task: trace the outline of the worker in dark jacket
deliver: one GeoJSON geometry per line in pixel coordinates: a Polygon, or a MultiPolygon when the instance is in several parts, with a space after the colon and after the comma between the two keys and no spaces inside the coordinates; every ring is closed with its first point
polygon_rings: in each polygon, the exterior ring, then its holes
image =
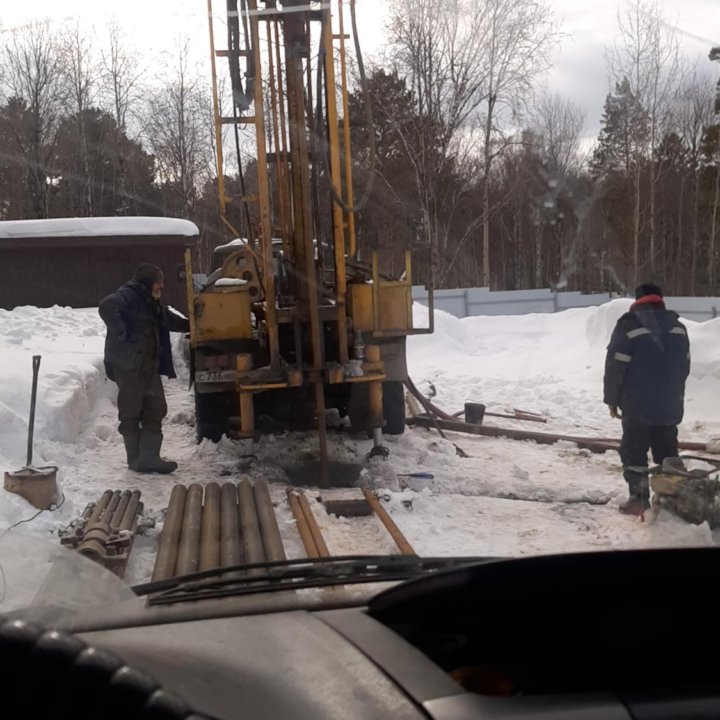
{"type": "Polygon", "coordinates": [[[164,284],[164,275],[157,266],[145,263],[138,268],[133,279],[102,300],[99,307],[99,313],[107,327],[104,362],[107,376],[118,384],[119,431],[125,442],[128,468],[143,473],[169,473],[177,468],[177,463],[161,459],[159,454],[163,438],[160,425],[168,410],[160,375],[175,379],[169,331],[187,332],[189,328],[187,319],[161,305],[160,299],[164,284]]]}
{"type": "Polygon", "coordinates": [[[677,426],[683,419],[685,383],[690,370],[690,355],[687,331],[676,313],[665,309],[661,288],[653,284],[645,284],[636,289],[636,301],[616,324],[607,351],[604,380],[604,401],[608,406],[612,417],[622,420],[623,431],[620,454],[630,498],[618,508],[625,514],[641,515],[650,507],[648,475],[632,468],[648,467],[647,453],[651,447],[654,462],[660,464],[665,458],[678,456],[677,426]]]}

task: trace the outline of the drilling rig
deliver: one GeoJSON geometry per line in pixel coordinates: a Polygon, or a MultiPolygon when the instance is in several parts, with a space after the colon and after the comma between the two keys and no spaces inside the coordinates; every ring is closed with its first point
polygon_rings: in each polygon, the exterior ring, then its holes
{"type": "Polygon", "coordinates": [[[319,444],[318,485],[328,487],[327,412],[331,407],[355,429],[373,438],[372,455],[386,456],[382,434],[403,432],[405,415],[403,383],[407,378],[406,341],[409,334],[432,332],[432,320],[428,328],[413,328],[411,252],[405,249],[400,278],[387,274],[376,251],[363,262],[359,261],[355,218],[370,193],[375,155],[371,112],[357,30],[354,0],[313,2],[306,0],[226,0],[220,18],[209,0],[208,9],[220,219],[229,241],[214,249],[210,271],[199,288],[194,285],[190,254],[185,257],[191,327],[190,356],[195,395],[197,437],[217,440],[224,434],[251,442],[260,432],[278,429],[317,429],[319,444]],[[358,202],[353,184],[353,160],[348,103],[348,50],[353,47],[367,106],[368,184],[358,202]],[[226,174],[228,136],[233,139],[241,193],[229,193],[226,174]],[[240,137],[252,137],[251,159],[243,169],[240,137]]]}

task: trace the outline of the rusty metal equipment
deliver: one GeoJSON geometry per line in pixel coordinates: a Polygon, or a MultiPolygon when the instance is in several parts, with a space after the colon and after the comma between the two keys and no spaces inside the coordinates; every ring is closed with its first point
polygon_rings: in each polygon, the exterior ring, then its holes
{"type": "Polygon", "coordinates": [[[267,483],[258,480],[253,484],[246,480],[236,484],[228,482],[221,485],[213,482],[204,487],[197,483],[189,486],[175,485],[172,490],[161,536],[151,581],[164,580],[201,570],[208,570],[248,563],[259,563],[286,559],[267,483]]]}
{"type": "Polygon", "coordinates": [[[714,458],[688,455],[667,458],[659,465],[648,468],[628,468],[648,475],[652,498],[651,504],[653,515],[657,516],[662,508],[687,522],[698,525],[706,523],[712,531],[720,528],[720,461],[714,458]],[[693,460],[698,460],[711,466],[710,469],[694,468],[688,471],[686,464],[693,460]]]}
{"type": "MultiPolygon", "coordinates": [[[[402,554],[411,555],[416,554],[407,539],[384,508],[374,492],[363,488],[361,499],[348,498],[341,500],[321,500],[321,504],[328,513],[341,514],[345,517],[365,517],[374,513],[386,529],[402,554]]],[[[300,490],[290,487],[286,490],[290,507],[297,524],[299,534],[309,558],[327,557],[331,555],[307,495],[300,490]]]]}
{"type": "MultiPolygon", "coordinates": [[[[395,392],[407,375],[405,344],[408,335],[433,330],[412,327],[412,265],[409,251],[394,247],[395,259],[404,258],[401,277],[395,279],[384,272],[376,252],[366,265],[357,258],[355,215],[370,192],[367,188],[359,202],[354,199],[346,45],[352,37],[362,79],[364,75],[356,28],[354,0],[330,0],[321,4],[251,0],[227,0],[222,24],[216,17],[212,0],[207,0],[209,27],[220,217],[230,241],[214,249],[212,268],[201,290],[194,287],[190,253],[185,256],[191,330],[190,351],[196,397],[197,438],[217,440],[225,433],[251,442],[266,427],[317,429],[319,440],[318,485],[330,485],[326,432],[326,408],[348,415],[353,428],[371,433],[377,448],[381,447],[382,431],[402,433],[404,416],[403,394],[395,392]],[[256,163],[252,188],[246,188],[238,150],[236,158],[242,194],[230,194],[222,129],[230,127],[239,149],[239,134],[249,131],[254,139],[256,163]],[[216,31],[222,27],[228,43],[222,50],[216,46],[216,31]],[[348,11],[352,27],[346,27],[348,11]]],[[[374,134],[368,121],[368,138],[374,134]]]]}
{"type": "Polygon", "coordinates": [[[416,555],[415,551],[380,502],[375,493],[367,489],[363,489],[363,494],[368,502],[390,534],[402,554],[411,555],[416,555]]]}
{"type": "Polygon", "coordinates": [[[154,521],[142,517],[143,505],[140,501],[141,492],[137,490],[106,490],[99,501],[88,504],[80,517],[76,519],[64,530],[59,533],[62,545],[72,548],[102,565],[121,577],[124,575],[135,536],[154,526],[154,521]]]}
{"type": "Polygon", "coordinates": [[[41,356],[35,355],[32,359],[32,367],[33,373],[28,431],[27,454],[26,465],[18,471],[4,473],[4,486],[7,491],[18,494],[40,510],[49,510],[57,501],[58,490],[57,485],[57,466],[32,467],[33,451],[33,442],[38,380],[41,356]]]}

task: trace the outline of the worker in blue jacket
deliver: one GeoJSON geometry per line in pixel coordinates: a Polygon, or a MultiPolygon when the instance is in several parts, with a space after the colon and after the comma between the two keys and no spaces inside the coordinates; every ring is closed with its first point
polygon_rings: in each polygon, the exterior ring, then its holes
{"type": "Polygon", "coordinates": [[[690,354],[687,330],[675,312],[666,309],[661,288],[654,284],[643,284],[636,289],[636,301],[618,321],[613,331],[607,350],[604,379],[604,402],[608,405],[611,416],[622,421],[623,432],[620,451],[630,498],[618,508],[624,514],[641,515],[650,507],[648,474],[632,470],[648,466],[648,450],[652,449],[653,462],[660,464],[665,458],[678,456],[678,425],[683,419],[685,384],[690,370],[690,354]]]}

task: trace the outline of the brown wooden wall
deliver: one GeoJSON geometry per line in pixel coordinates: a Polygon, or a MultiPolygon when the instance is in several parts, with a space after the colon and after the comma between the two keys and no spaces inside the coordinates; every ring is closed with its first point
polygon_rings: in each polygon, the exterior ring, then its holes
{"type": "Polygon", "coordinates": [[[23,305],[46,307],[57,305],[77,308],[98,306],[100,300],[132,277],[137,266],[144,262],[150,262],[162,268],[165,274],[164,304],[169,304],[187,315],[186,282],[184,278],[184,247],[180,245],[154,245],[145,241],[143,245],[130,244],[86,247],[17,247],[3,248],[0,242],[0,308],[9,309],[23,305]]]}

